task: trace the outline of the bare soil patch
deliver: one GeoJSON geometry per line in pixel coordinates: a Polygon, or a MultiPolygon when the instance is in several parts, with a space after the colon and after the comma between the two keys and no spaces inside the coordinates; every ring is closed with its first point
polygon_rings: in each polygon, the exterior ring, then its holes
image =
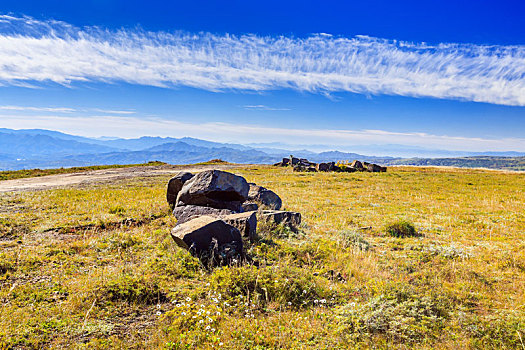
{"type": "Polygon", "coordinates": [[[38,177],[0,181],[0,193],[4,192],[22,191],[41,190],[74,185],[88,185],[94,183],[98,183],[138,177],[147,177],[173,174],[179,171],[183,170],[191,172],[197,172],[208,169],[215,169],[226,170],[246,165],[220,164],[214,164],[210,165],[172,165],[150,166],[142,166],[126,168],[117,168],[82,172],[66,174],[61,174],[38,177]]]}

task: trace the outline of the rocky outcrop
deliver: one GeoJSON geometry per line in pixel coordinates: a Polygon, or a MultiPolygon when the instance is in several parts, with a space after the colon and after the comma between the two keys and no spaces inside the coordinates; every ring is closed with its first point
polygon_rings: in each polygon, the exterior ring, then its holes
{"type": "Polygon", "coordinates": [[[249,186],[250,187],[248,195],[248,201],[255,202],[261,204],[262,208],[277,210],[281,209],[282,205],[282,201],[280,197],[276,193],[261,186],[259,186],[253,183],[250,183],[249,186]]]}
{"type": "Polygon", "coordinates": [[[335,162],[321,163],[316,164],[305,159],[302,159],[291,156],[288,158],[283,158],[283,161],[273,165],[277,166],[292,166],[294,172],[325,172],[329,171],[340,172],[353,172],[357,171],[380,172],[386,172],[387,168],[378,165],[365,162],[360,162],[359,160],[355,160],[351,163],[340,163],[336,164],[335,162]]]}
{"type": "Polygon", "coordinates": [[[234,211],[240,211],[242,203],[248,198],[249,186],[247,182],[243,177],[230,173],[218,170],[208,170],[197,174],[184,184],[177,197],[177,206],[186,205],[192,205],[205,206],[220,209],[228,209],[234,211]]]}
{"type": "MultiPolygon", "coordinates": [[[[193,255],[198,257],[206,266],[214,266],[244,261],[244,244],[250,244],[256,236],[258,214],[274,224],[283,223],[291,227],[296,227],[302,221],[299,213],[279,211],[282,206],[282,200],[275,192],[253,183],[248,184],[244,178],[227,172],[215,170],[208,170],[197,174],[186,180],[178,192],[173,214],[177,219],[177,224],[171,233],[174,240],[179,246],[189,250],[193,255]],[[275,210],[260,210],[263,208],[275,210]]],[[[184,178],[181,172],[171,180],[168,186],[169,196],[173,199],[173,192],[184,178]]]]}

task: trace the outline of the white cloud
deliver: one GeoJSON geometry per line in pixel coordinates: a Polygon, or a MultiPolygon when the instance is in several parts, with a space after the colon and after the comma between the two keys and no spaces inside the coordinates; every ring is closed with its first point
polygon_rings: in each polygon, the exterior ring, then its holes
{"type": "Polygon", "coordinates": [[[181,137],[188,136],[223,142],[251,143],[264,142],[285,142],[289,144],[326,144],[334,146],[382,144],[399,144],[449,150],[472,151],[525,151],[525,138],[504,138],[500,139],[478,138],[442,135],[413,132],[394,132],[382,130],[336,130],[269,127],[254,125],[243,125],[217,122],[199,123],[194,123],[156,118],[141,118],[130,116],[84,116],[80,117],[64,116],[34,116],[0,115],[2,126],[8,128],[20,129],[27,128],[39,128],[56,130],[72,134],[91,137],[114,136],[129,138],[145,136],[181,137]]]}
{"type": "Polygon", "coordinates": [[[8,105],[4,106],[0,106],[0,110],[21,111],[43,112],[50,112],[71,113],[76,111],[76,110],[72,108],[58,107],[41,107],[19,106],[13,106],[8,105]]]}
{"type": "Polygon", "coordinates": [[[68,85],[74,82],[122,82],[164,87],[186,86],[215,91],[234,89],[260,91],[276,89],[293,89],[325,94],[340,91],[368,94],[381,94],[466,100],[506,105],[525,106],[525,46],[487,46],[468,44],[445,44],[433,45],[385,40],[361,36],[346,38],[321,34],[304,38],[221,35],[181,33],[147,32],[136,30],[107,31],[92,27],[79,29],[63,22],[41,21],[26,17],[0,16],[0,85],[17,85],[38,82],[51,82],[68,85]]]}
{"type": "Polygon", "coordinates": [[[246,105],[242,108],[249,110],[255,110],[274,111],[288,111],[292,109],[286,108],[281,108],[271,107],[263,105],[246,105]]]}
{"type": "Polygon", "coordinates": [[[122,114],[126,115],[130,114],[134,114],[137,113],[133,110],[107,110],[103,109],[93,108],[92,111],[104,113],[111,114],[122,114]]]}
{"type": "Polygon", "coordinates": [[[137,112],[133,110],[113,110],[94,108],[81,108],[59,107],[42,107],[26,106],[4,105],[5,106],[0,106],[0,110],[12,111],[35,112],[40,112],[63,113],[71,113],[76,112],[80,113],[91,112],[98,112],[106,114],[110,114],[125,115],[134,114],[137,112]]]}

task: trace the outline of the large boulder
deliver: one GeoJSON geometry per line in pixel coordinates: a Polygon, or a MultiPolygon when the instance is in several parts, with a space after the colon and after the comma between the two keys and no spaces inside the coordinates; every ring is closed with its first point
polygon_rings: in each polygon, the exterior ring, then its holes
{"type": "Polygon", "coordinates": [[[362,164],[359,160],[355,160],[349,165],[352,167],[356,169],[360,170],[364,169],[363,162],[362,164]]]}
{"type": "Polygon", "coordinates": [[[192,255],[199,257],[204,264],[211,265],[220,265],[232,262],[233,259],[239,260],[244,258],[242,238],[238,229],[220,219],[209,216],[201,216],[179,225],[172,229],[171,235],[177,245],[181,247],[189,250],[192,255]]]}
{"type": "Polygon", "coordinates": [[[290,164],[290,159],[288,158],[283,158],[281,162],[278,162],[273,165],[275,166],[286,166],[290,164]]]}
{"type": "Polygon", "coordinates": [[[177,205],[193,205],[206,206],[218,209],[227,209],[237,211],[241,211],[241,203],[247,199],[249,190],[249,186],[246,180],[242,177],[231,173],[218,170],[208,170],[197,174],[184,184],[177,197],[177,205]]]}
{"type": "Polygon", "coordinates": [[[262,210],[262,217],[266,220],[274,224],[284,224],[291,227],[297,227],[301,222],[301,214],[297,212],[286,211],[270,210],[262,210]]]}
{"type": "Polygon", "coordinates": [[[255,211],[232,214],[221,217],[222,220],[232,226],[238,229],[243,237],[252,241],[254,240],[256,234],[257,224],[257,217],[255,211]]]}
{"type": "Polygon", "coordinates": [[[279,210],[282,205],[282,201],[280,197],[276,193],[261,186],[257,185],[253,183],[249,183],[249,187],[248,200],[262,204],[262,206],[269,208],[267,209],[279,210]]]}
{"type": "Polygon", "coordinates": [[[167,186],[167,202],[173,207],[176,203],[177,197],[184,184],[195,175],[191,173],[182,171],[170,179],[167,186]]]}
{"type": "Polygon", "coordinates": [[[178,206],[174,208],[173,213],[177,220],[177,224],[181,224],[188,221],[200,216],[206,215],[215,217],[219,217],[235,213],[234,211],[226,209],[218,209],[210,207],[197,206],[193,205],[187,205],[185,206],[178,206]]]}
{"type": "MultiPolygon", "coordinates": [[[[376,164],[369,163],[366,167],[369,172],[382,172],[382,167],[376,164]]],[[[385,170],[386,172],[386,169],[385,170]]]]}
{"type": "Polygon", "coordinates": [[[330,170],[330,168],[329,163],[319,163],[318,165],[317,163],[316,169],[321,172],[325,172],[330,170]]]}

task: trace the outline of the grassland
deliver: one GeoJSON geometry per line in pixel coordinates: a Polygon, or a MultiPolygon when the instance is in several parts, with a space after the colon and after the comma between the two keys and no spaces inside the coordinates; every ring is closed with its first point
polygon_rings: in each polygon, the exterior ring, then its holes
{"type": "Polygon", "coordinates": [[[120,348],[182,349],[205,348],[244,349],[286,348],[301,349],[396,348],[462,348],[525,349],[525,174],[478,170],[426,168],[395,168],[386,173],[294,173],[288,168],[253,166],[234,170],[235,172],[280,194],[287,209],[302,212],[305,224],[298,234],[283,228],[271,230],[261,225],[260,238],[248,251],[258,266],[238,266],[208,270],[172,242],[168,231],[176,224],[165,201],[166,176],[142,178],[84,187],[1,194],[0,206],[0,348],[120,348]],[[385,226],[401,221],[415,224],[417,237],[395,238],[386,234],[385,226]]]}
{"type": "Polygon", "coordinates": [[[20,170],[0,171],[0,181],[5,180],[17,179],[35,177],[39,177],[48,175],[63,174],[68,174],[73,173],[107,169],[136,167],[144,165],[151,166],[167,164],[162,162],[153,161],[144,164],[106,165],[89,166],[81,167],[58,168],[52,169],[28,169],[20,170]]]}

